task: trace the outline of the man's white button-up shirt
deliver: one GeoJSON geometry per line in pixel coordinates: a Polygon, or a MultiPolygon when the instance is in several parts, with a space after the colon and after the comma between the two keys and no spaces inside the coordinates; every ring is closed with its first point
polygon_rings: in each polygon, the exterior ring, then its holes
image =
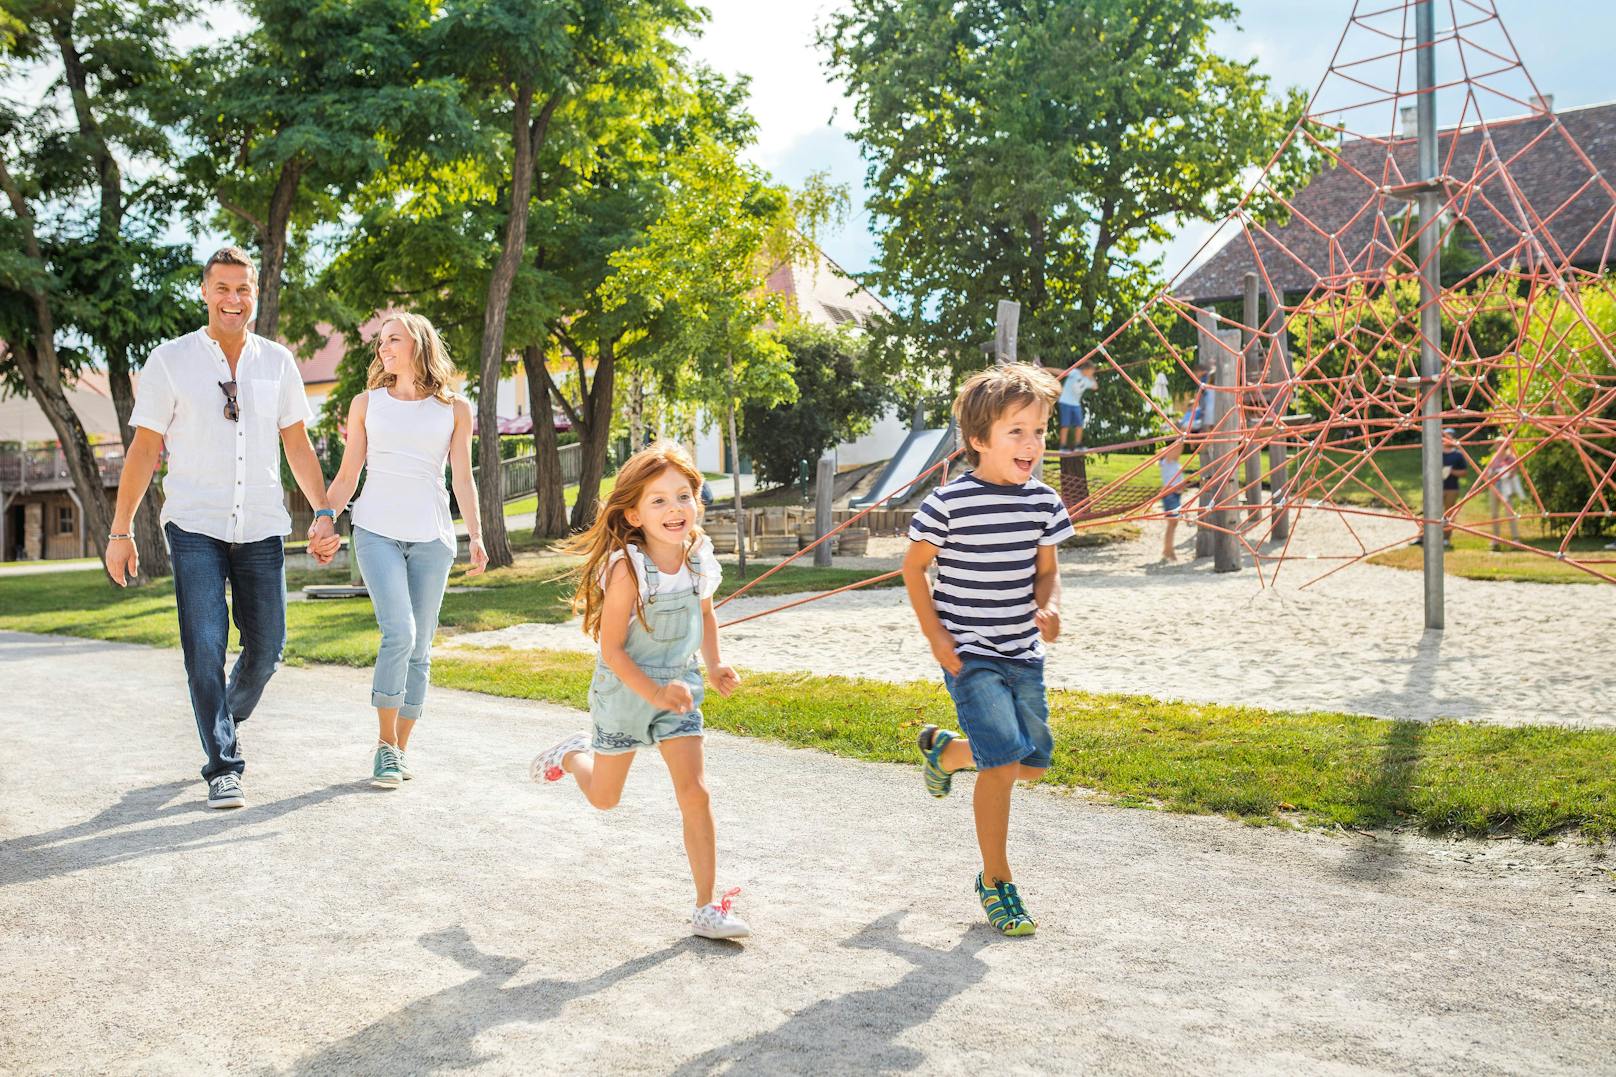
{"type": "Polygon", "coordinates": [[[234,543],[254,542],[291,531],[280,478],[280,429],[313,419],[294,359],[286,347],[249,332],[233,379],[222,348],[204,329],[157,346],[144,365],[130,424],[154,430],[165,438],[169,467],[162,485],[165,501],[160,519],[183,530],[234,543]],[[233,380],[237,382],[238,421],[225,417],[227,398],[219,384],[233,380]]]}

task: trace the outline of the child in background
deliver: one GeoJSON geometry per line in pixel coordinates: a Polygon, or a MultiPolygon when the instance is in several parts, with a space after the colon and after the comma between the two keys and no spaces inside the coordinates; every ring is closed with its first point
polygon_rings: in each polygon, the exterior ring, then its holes
{"type": "Polygon", "coordinates": [[[1060,387],[1058,403],[1059,448],[1066,449],[1070,440],[1073,447],[1081,446],[1086,419],[1082,400],[1085,393],[1098,387],[1092,361],[1085,358],[1078,363],[1060,387]]]}
{"type": "Polygon", "coordinates": [[[1162,559],[1168,562],[1176,562],[1175,539],[1182,501],[1182,492],[1185,485],[1182,458],[1184,443],[1181,438],[1176,438],[1163,449],[1158,461],[1163,491],[1161,499],[1165,517],[1165,532],[1162,559]]]}
{"type": "Polygon", "coordinates": [[[656,746],[668,768],[683,820],[684,841],[695,885],[694,934],[729,940],[750,935],[750,928],[731,910],[736,889],[715,898],[715,833],[704,772],[702,699],[704,678],[695,658],[699,650],[715,687],[726,697],[740,684],[735,671],[721,662],[712,598],[721,578],[712,545],[699,528],[702,477],[684,450],[664,441],[641,450],[626,463],[593,526],[568,544],[567,550],[585,555],[573,608],[582,614],[584,631],[600,642],[600,653],[588,695],[593,735],[575,734],[538,755],[531,767],[533,781],[555,782],[570,773],[590,804],[602,810],[616,807],[637,750],[656,746]]]}
{"type": "Polygon", "coordinates": [[[925,786],[935,798],[949,795],[953,772],[975,767],[974,814],[983,867],[974,889],[992,925],[1006,936],[1032,935],[1037,925],[1023,905],[1006,857],[1011,796],[1016,780],[1036,781],[1051,763],[1053,748],[1043,678],[1043,642],[1056,639],[1060,631],[1057,545],[1075,533],[1060,495],[1038,478],[1050,407],[1061,391],[1056,379],[1042,368],[1012,363],[982,371],[968,380],[953,405],[970,470],[929,494],[913,518],[903,575],[913,609],[941,667],[965,737],[927,724],[919,736],[925,786]],[[928,585],[927,568],[937,564],[936,589],[928,585]]]}
{"type": "Polygon", "coordinates": [[[1502,549],[1502,520],[1507,512],[1512,542],[1518,545],[1520,541],[1519,516],[1513,501],[1524,498],[1525,494],[1519,472],[1519,459],[1514,451],[1510,438],[1506,435],[1482,472],[1480,480],[1489,490],[1494,537],[1491,548],[1496,551],[1502,549]]]}

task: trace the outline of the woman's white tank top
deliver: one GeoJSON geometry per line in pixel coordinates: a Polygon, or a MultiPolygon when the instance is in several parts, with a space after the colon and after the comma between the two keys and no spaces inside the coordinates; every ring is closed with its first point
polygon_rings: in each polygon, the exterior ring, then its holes
{"type": "Polygon", "coordinates": [[[443,475],[455,422],[453,407],[432,397],[417,401],[396,400],[385,387],[368,391],[365,427],[367,446],[365,481],[361,495],[351,511],[353,524],[386,538],[407,542],[442,541],[453,551],[457,544],[443,475]]]}

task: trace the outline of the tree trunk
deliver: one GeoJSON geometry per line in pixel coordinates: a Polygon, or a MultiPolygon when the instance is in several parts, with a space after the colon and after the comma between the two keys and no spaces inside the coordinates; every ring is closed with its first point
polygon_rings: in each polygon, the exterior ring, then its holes
{"type": "Polygon", "coordinates": [[[302,175],[306,167],[295,156],[283,164],[272,195],[266,227],[261,238],[259,277],[259,290],[254,329],[258,335],[272,340],[277,338],[281,295],[290,221],[302,175]]]}
{"type": "MultiPolygon", "coordinates": [[[[133,529],[140,554],[140,572],[134,583],[138,585],[148,579],[170,575],[172,570],[160,521],[163,498],[155,477],[135,516],[133,529]]],[[[121,441],[127,451],[132,444],[134,431],[129,422],[134,402],[134,397],[127,355],[121,347],[109,350],[107,357],[109,387],[116,411],[121,441]]]]}
{"type": "MultiPolygon", "coordinates": [[[[580,483],[571,518],[572,527],[576,530],[586,529],[595,518],[600,483],[604,475],[613,415],[615,341],[607,340],[600,343],[595,374],[583,397],[580,417],[583,421],[579,431],[582,448],[580,483]]],[[[582,390],[583,370],[580,362],[580,386],[582,390]]]]}
{"type": "MultiPolygon", "coordinates": [[[[88,439],[63,390],[63,372],[54,339],[55,329],[54,316],[47,293],[40,288],[26,291],[33,310],[36,334],[32,341],[14,340],[9,344],[26,389],[45,414],[56,433],[99,557],[104,554],[112,513],[88,439]]],[[[0,187],[10,204],[22,234],[25,256],[41,268],[45,268],[32,213],[3,162],[0,158],[0,187]]]]}
{"type": "Polygon", "coordinates": [[[536,461],[536,487],[537,505],[533,534],[535,539],[564,537],[568,532],[564,495],[564,483],[560,463],[551,402],[552,383],[547,370],[543,348],[531,345],[521,351],[528,383],[530,410],[533,420],[536,461]]]}
{"type": "MultiPolygon", "coordinates": [[[[65,21],[60,19],[52,24],[52,35],[62,56],[64,79],[70,93],[80,135],[94,164],[99,181],[100,197],[97,229],[99,242],[109,250],[122,242],[121,228],[124,211],[121,170],[105,139],[93,112],[83,60],[72,37],[71,12],[65,21]]],[[[153,484],[136,515],[132,527],[140,553],[141,572],[128,582],[135,586],[172,572],[159,519],[162,502],[160,490],[153,484]]],[[[133,431],[129,424],[134,401],[126,346],[119,342],[102,342],[105,349],[109,387],[118,419],[120,439],[127,451],[132,442],[133,431]]]]}
{"type": "Polygon", "coordinates": [[[13,354],[29,395],[45,414],[55,433],[71,478],[85,515],[86,532],[92,539],[98,556],[104,555],[107,535],[111,528],[112,511],[95,457],[83,427],[63,391],[60,367],[52,345],[44,345],[43,334],[41,340],[13,345],[13,354]]]}
{"type": "Polygon", "coordinates": [[[535,158],[547,131],[548,122],[560,100],[559,95],[549,98],[537,118],[531,118],[534,88],[529,82],[517,87],[512,117],[513,155],[509,205],[502,248],[490,278],[479,357],[478,426],[483,433],[479,441],[480,508],[483,520],[483,537],[491,568],[509,566],[513,559],[504,522],[497,425],[497,393],[504,357],[504,333],[510,296],[526,242],[529,203],[533,187],[535,158]]]}
{"type": "Polygon", "coordinates": [[[733,363],[732,355],[726,353],[726,368],[730,398],[727,403],[727,419],[728,447],[731,465],[730,469],[733,486],[733,502],[735,514],[736,544],[739,579],[746,580],[746,537],[745,518],[739,468],[739,449],[736,415],[733,363]]]}

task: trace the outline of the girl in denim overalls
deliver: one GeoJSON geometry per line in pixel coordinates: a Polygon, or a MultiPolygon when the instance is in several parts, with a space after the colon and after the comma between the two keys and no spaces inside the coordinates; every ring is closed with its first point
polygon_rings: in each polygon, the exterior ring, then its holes
{"type": "Polygon", "coordinates": [[[573,607],[582,614],[584,631],[600,642],[600,653],[588,695],[593,733],[572,735],[535,758],[531,771],[534,781],[555,782],[570,773],[592,806],[607,810],[617,805],[636,751],[655,746],[667,764],[682,816],[685,843],[696,891],[693,931],[708,938],[741,938],[751,931],[731,909],[736,889],[715,898],[715,838],[702,754],[702,671],[695,658],[698,650],[716,689],[727,696],[740,684],[736,672],[721,662],[712,597],[719,583],[719,567],[710,543],[699,529],[701,473],[678,446],[659,442],[634,455],[622,469],[594,524],[567,547],[586,556],[573,607]]]}

